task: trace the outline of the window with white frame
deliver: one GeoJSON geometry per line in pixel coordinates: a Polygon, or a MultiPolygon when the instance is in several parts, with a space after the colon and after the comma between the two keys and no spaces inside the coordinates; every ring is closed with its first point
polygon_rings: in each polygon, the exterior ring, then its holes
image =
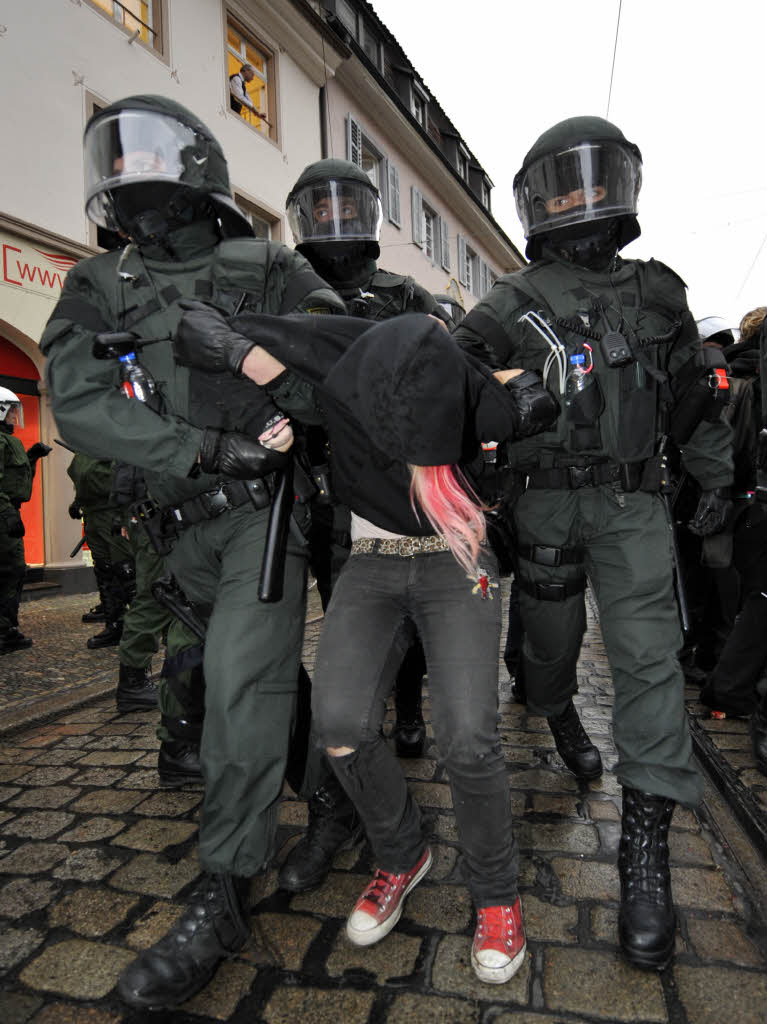
{"type": "Polygon", "coordinates": [[[426,203],[422,203],[422,220],[423,228],[422,233],[424,254],[433,262],[436,262],[439,245],[438,222],[438,217],[435,211],[430,208],[426,203]]]}
{"type": "Polygon", "coordinates": [[[399,177],[398,169],[385,155],[351,113],[347,117],[347,159],[363,169],[380,193],[384,213],[395,226],[399,227],[401,222],[400,208],[399,177]]]}
{"type": "Polygon", "coordinates": [[[274,59],[272,51],[252,35],[232,17],[227,17],[227,50],[226,54],[230,109],[261,134],[272,139],[276,139],[276,105],[274,59]],[[249,65],[253,73],[250,81],[246,81],[242,74],[243,65],[249,65]]]}
{"type": "Polygon", "coordinates": [[[469,175],[469,155],[465,148],[459,145],[456,164],[459,175],[463,180],[468,181],[469,175]]]}
{"type": "Polygon", "coordinates": [[[86,0],[87,4],[106,14],[139,42],[158,53],[163,53],[162,12],[161,0],[90,0],[86,0]]]}
{"type": "Polygon", "coordinates": [[[282,235],[280,218],[276,215],[248,199],[239,192],[235,191],[234,198],[239,208],[251,225],[255,238],[280,241],[282,235]]]}
{"type": "Polygon", "coordinates": [[[427,128],[427,111],[428,99],[415,83],[413,83],[411,97],[411,111],[414,117],[423,128],[427,128]]]}

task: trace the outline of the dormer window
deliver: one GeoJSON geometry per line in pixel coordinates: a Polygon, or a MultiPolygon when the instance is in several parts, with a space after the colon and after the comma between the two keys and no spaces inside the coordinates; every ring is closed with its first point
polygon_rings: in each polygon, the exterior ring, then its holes
{"type": "Polygon", "coordinates": [[[411,112],[420,125],[425,129],[427,128],[427,119],[428,97],[426,93],[420,88],[416,82],[413,82],[411,92],[411,112]]]}
{"type": "Polygon", "coordinates": [[[461,144],[458,145],[457,158],[456,166],[459,176],[465,181],[469,181],[469,170],[470,156],[465,147],[461,144]]]}

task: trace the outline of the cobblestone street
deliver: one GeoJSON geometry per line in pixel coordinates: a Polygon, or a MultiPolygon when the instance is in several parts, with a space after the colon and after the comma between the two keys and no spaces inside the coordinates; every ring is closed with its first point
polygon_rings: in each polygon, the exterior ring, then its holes
{"type": "MultiPolygon", "coordinates": [[[[195,844],[201,791],[157,788],[155,714],[116,715],[111,694],[116,674],[116,651],[85,652],[84,640],[94,629],[79,622],[93,595],[25,602],[20,623],[36,646],[0,660],[0,707],[11,730],[0,741],[0,1020],[4,1024],[105,1024],[246,1022],[334,1024],[460,1022],[490,1024],[586,1024],[613,1022],[689,1024],[758,1024],[767,1020],[765,865],[710,781],[699,813],[677,808],[671,828],[672,874],[679,921],[675,960],[663,974],[643,973],[622,963],[617,947],[618,878],[615,866],[620,818],[620,789],[609,769],[599,782],[579,785],[557,757],[546,722],[512,701],[506,670],[500,667],[502,730],[521,857],[521,893],[528,945],[526,963],[509,984],[495,987],[478,983],[468,960],[475,919],[462,877],[449,785],[432,744],[424,758],[403,763],[431,834],[435,867],[408,899],[401,922],[381,944],[360,950],[346,940],[343,923],[373,866],[365,846],[340,854],[329,880],[317,891],[293,896],[276,888],[276,867],[258,882],[252,945],[223,966],[212,983],[180,1011],[151,1013],[127,1010],[112,991],[119,972],[137,952],[159,938],[178,914],[197,871],[195,844]],[[18,723],[47,706],[46,719],[22,730],[18,723]],[[65,712],[63,702],[88,698],[88,704],[65,712]]],[[[614,764],[609,670],[593,608],[580,666],[579,711],[608,768],[614,764]]],[[[730,763],[724,767],[763,814],[767,781],[750,767],[746,722],[696,719],[695,727],[730,763]]],[[[284,858],[306,823],[306,805],[287,788],[281,810],[277,862],[284,858]]],[[[313,598],[307,624],[305,663],[311,668],[321,622],[313,598]]]]}

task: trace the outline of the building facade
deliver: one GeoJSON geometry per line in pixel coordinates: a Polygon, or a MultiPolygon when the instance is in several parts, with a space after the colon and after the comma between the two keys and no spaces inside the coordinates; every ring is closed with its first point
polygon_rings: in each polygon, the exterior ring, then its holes
{"type": "MultiPolygon", "coordinates": [[[[369,3],[347,0],[103,0],[29,0],[8,6],[0,30],[0,84],[6,99],[2,114],[4,139],[12,139],[15,159],[5,159],[0,170],[0,383],[21,394],[25,412],[24,443],[54,442],[56,432],[45,388],[38,339],[59,295],[67,270],[77,261],[115,243],[89,223],[84,213],[83,128],[93,111],[131,93],[167,95],[192,109],[214,132],[226,153],[235,199],[250,218],[257,235],[291,242],[284,210],[285,197],[304,166],[325,156],[344,156],[363,166],[381,189],[384,204],[381,267],[412,276],[431,292],[450,292],[469,309],[499,275],[520,266],[522,259],[489,212],[492,184],[369,3]],[[255,70],[244,104],[232,100],[231,80],[246,62],[255,70]]],[[[56,445],[51,455],[40,463],[32,501],[24,506],[27,562],[72,587],[83,557],[69,560],[82,529],[65,514],[73,493],[66,469],[71,455],[56,445]]]]}

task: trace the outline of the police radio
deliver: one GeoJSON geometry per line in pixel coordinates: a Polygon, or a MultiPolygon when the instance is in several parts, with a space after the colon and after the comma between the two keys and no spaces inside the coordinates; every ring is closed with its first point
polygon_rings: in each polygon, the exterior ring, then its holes
{"type": "Polygon", "coordinates": [[[613,368],[625,367],[634,361],[634,355],[626,338],[619,331],[608,331],[600,340],[600,349],[602,357],[607,366],[613,368]]]}

